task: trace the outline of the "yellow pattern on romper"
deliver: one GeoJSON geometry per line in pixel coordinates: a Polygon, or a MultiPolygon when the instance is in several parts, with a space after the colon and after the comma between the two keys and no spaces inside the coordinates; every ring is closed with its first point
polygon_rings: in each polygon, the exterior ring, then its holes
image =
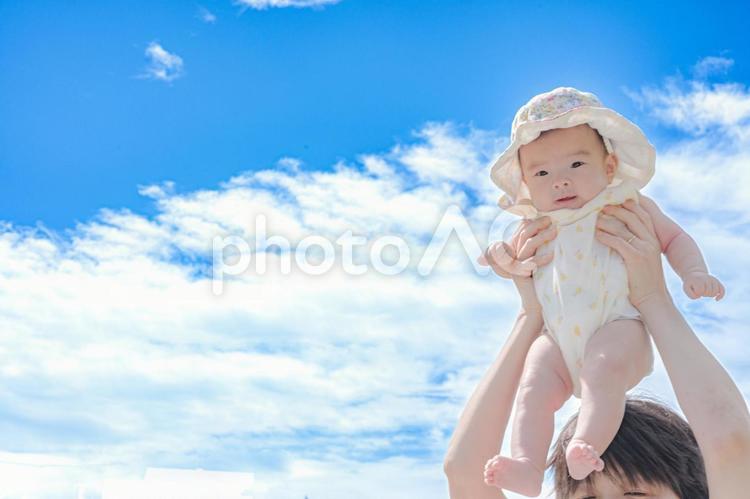
{"type": "Polygon", "coordinates": [[[580,208],[540,212],[538,217],[549,216],[558,229],[558,235],[550,243],[539,248],[537,255],[541,256],[554,250],[554,260],[535,273],[533,277],[536,292],[542,305],[545,328],[558,345],[571,375],[575,396],[580,397],[580,384],[579,377],[586,343],[594,332],[604,324],[618,318],[639,318],[638,312],[628,300],[627,273],[622,258],[594,237],[596,219],[599,211],[605,204],[619,204],[628,199],[637,199],[637,190],[632,183],[617,179],[594,198],[580,208]]]}

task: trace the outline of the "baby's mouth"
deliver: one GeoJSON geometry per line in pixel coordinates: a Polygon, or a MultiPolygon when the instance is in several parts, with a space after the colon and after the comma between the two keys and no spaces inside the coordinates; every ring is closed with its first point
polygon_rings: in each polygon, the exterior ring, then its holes
{"type": "Polygon", "coordinates": [[[556,202],[565,202],[570,201],[576,198],[576,196],[574,195],[572,196],[570,196],[563,198],[558,199],[556,202]]]}

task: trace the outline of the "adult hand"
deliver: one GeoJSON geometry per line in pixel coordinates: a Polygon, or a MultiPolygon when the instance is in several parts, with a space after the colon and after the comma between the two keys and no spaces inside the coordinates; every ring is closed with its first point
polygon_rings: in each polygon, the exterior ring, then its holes
{"type": "Polygon", "coordinates": [[[597,219],[595,236],[597,240],[614,250],[623,258],[627,270],[629,289],[629,300],[637,309],[648,300],[669,297],[669,293],[665,283],[661,255],[661,248],[650,215],[632,200],[628,200],[620,205],[610,205],[603,207],[597,219]]]}
{"type": "Polygon", "coordinates": [[[523,309],[527,312],[541,312],[541,305],[537,299],[532,277],[534,270],[551,262],[554,257],[554,251],[546,255],[537,256],[536,252],[540,246],[556,237],[558,228],[551,226],[551,220],[548,216],[535,220],[523,220],[511,238],[509,244],[502,241],[492,243],[476,261],[481,265],[489,265],[498,276],[512,279],[521,297],[523,309]]]}

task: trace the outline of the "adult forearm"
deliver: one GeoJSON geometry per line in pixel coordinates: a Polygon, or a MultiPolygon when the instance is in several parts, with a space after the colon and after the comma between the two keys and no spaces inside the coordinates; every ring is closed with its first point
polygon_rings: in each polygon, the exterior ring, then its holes
{"type": "Polygon", "coordinates": [[[639,307],[642,317],[652,336],[665,366],[679,403],[701,447],[706,448],[723,444],[730,438],[740,437],[750,439],[750,414],[740,391],[724,368],[702,343],[676,307],[669,296],[665,295],[645,301],[639,307]]]}
{"type": "Polygon", "coordinates": [[[450,442],[444,465],[449,481],[452,499],[461,498],[497,498],[499,492],[496,488],[488,486],[483,482],[483,471],[485,462],[499,451],[511,412],[526,356],[533,341],[538,337],[543,325],[543,320],[540,313],[526,313],[522,311],[518,315],[512,330],[499,354],[486,372],[464,408],[450,442]]]}
{"type": "Polygon", "coordinates": [[[687,232],[681,232],[670,242],[665,251],[665,254],[671,266],[680,277],[684,280],[686,274],[697,271],[708,272],[707,267],[700,250],[697,244],[687,232]]]}

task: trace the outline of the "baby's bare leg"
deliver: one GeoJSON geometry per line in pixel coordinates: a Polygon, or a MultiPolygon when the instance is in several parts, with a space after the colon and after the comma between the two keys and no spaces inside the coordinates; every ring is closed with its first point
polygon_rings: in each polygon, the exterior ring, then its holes
{"type": "Polygon", "coordinates": [[[572,394],[572,383],[559,348],[549,336],[543,334],[534,341],[527,356],[518,391],[511,441],[512,459],[498,455],[489,460],[485,468],[486,483],[528,496],[537,496],[541,491],[546,458],[554,430],[554,414],[572,394]]]}
{"type": "Polygon", "coordinates": [[[566,454],[569,472],[572,478],[581,480],[594,470],[600,470],[603,465],[599,457],[608,447],[618,430],[624,414],[626,391],[637,385],[650,369],[652,352],[649,337],[642,323],[637,320],[625,319],[611,322],[604,325],[591,337],[587,344],[580,376],[581,386],[581,407],[579,411],[575,434],[567,447],[566,454]]]}

